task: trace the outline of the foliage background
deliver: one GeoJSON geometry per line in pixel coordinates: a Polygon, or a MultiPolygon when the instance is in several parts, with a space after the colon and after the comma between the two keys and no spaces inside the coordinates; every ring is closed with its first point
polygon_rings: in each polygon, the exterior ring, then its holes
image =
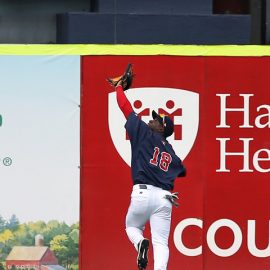
{"type": "Polygon", "coordinates": [[[4,270],[4,263],[13,246],[35,246],[35,237],[38,233],[44,236],[44,245],[49,247],[55,254],[58,260],[59,264],[70,270],[78,269],[78,256],[79,234],[79,222],[68,226],[65,222],[60,222],[57,220],[52,220],[47,222],[41,221],[24,223],[20,223],[16,215],[13,215],[7,220],[0,215],[0,263],[0,270],[4,270]]]}

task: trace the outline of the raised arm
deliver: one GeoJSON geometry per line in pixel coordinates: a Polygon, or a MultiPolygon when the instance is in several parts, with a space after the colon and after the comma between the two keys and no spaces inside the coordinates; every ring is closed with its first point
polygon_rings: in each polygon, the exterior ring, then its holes
{"type": "Polygon", "coordinates": [[[131,104],[127,98],[123,90],[123,88],[121,84],[118,84],[115,89],[116,90],[116,94],[117,102],[119,107],[123,113],[126,119],[127,119],[131,112],[133,112],[133,109],[131,104]]]}
{"type": "Polygon", "coordinates": [[[119,107],[123,113],[126,119],[127,119],[131,112],[133,112],[133,109],[131,105],[124,92],[124,91],[129,89],[131,87],[134,75],[133,72],[132,68],[132,64],[128,64],[126,69],[123,75],[113,78],[108,78],[107,81],[114,87],[115,87],[117,102],[119,107]]]}

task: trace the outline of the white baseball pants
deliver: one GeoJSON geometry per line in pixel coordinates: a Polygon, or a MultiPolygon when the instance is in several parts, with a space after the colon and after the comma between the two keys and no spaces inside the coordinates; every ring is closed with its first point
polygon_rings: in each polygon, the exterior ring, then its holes
{"type": "Polygon", "coordinates": [[[169,257],[168,239],[169,237],[171,221],[172,204],[168,200],[163,197],[167,194],[170,194],[170,192],[151,185],[138,185],[133,185],[133,190],[131,196],[131,201],[126,218],[126,231],[129,239],[133,244],[137,250],[138,243],[143,239],[143,231],[147,222],[150,221],[151,232],[154,258],[154,270],[166,270],[169,257]],[[148,189],[141,189],[140,186],[146,186],[148,189]]]}

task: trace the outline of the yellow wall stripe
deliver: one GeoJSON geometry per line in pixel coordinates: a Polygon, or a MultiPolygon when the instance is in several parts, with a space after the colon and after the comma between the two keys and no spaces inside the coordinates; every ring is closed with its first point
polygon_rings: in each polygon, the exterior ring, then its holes
{"type": "Polygon", "coordinates": [[[119,45],[109,45],[87,44],[69,45],[65,44],[61,45],[54,45],[40,44],[36,45],[18,44],[0,44],[0,55],[171,55],[194,56],[270,56],[270,46],[262,45],[192,45],[119,45]]]}

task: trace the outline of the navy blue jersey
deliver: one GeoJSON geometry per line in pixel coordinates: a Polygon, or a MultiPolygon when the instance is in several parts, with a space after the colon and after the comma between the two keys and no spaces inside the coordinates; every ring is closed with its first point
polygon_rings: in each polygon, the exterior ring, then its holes
{"type": "Polygon", "coordinates": [[[174,180],[180,175],[184,173],[185,169],[180,158],[175,153],[172,147],[164,137],[160,134],[152,131],[144,121],[141,120],[133,111],[128,118],[125,127],[128,133],[131,144],[132,154],[131,167],[133,183],[136,184],[147,184],[156,186],[166,190],[172,190],[174,186],[174,180]]]}

